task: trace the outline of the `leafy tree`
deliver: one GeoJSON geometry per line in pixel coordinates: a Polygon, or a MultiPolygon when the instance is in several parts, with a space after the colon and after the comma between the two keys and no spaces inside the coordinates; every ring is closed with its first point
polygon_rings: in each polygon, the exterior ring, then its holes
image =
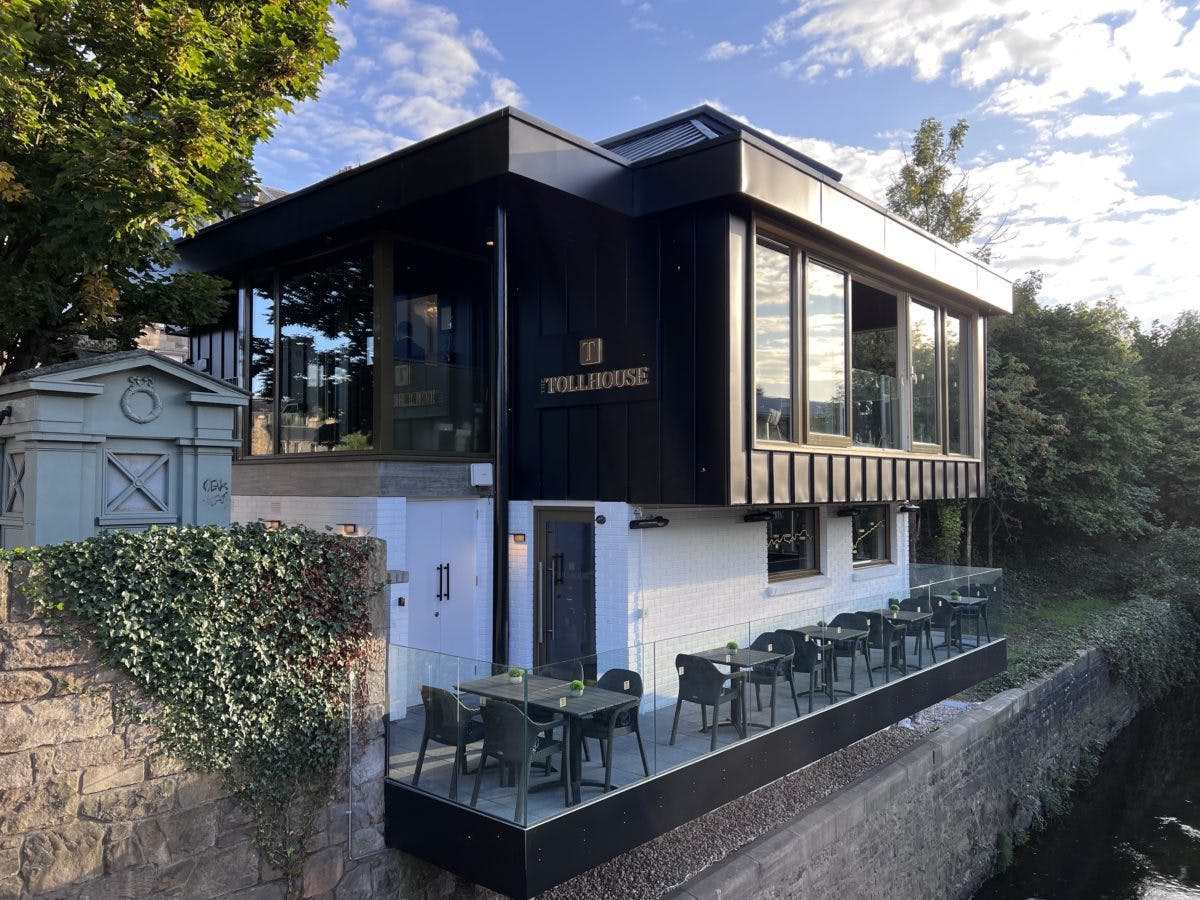
{"type": "Polygon", "coordinates": [[[67,357],[79,335],[131,344],[146,322],[167,321],[181,324],[213,318],[219,310],[224,282],[206,275],[170,271],[177,258],[167,229],[188,233],[236,204],[253,180],[251,161],[254,144],[270,136],[277,114],[316,94],[321,71],[337,55],[327,0],[0,0],[0,297],[0,365],[12,370],[67,357]]]}
{"type": "Polygon", "coordinates": [[[958,245],[970,239],[975,233],[982,216],[981,196],[971,191],[967,176],[956,168],[957,157],[963,146],[969,126],[964,119],[957,120],[947,135],[939,119],[927,117],[921,123],[914,137],[910,153],[906,154],[905,163],[886,191],[887,208],[951,244],[958,245]]]}
{"type": "Polygon", "coordinates": [[[1151,391],[1151,404],[1161,432],[1161,445],[1149,468],[1151,482],[1163,499],[1158,508],[1163,523],[1194,527],[1200,525],[1200,314],[1190,310],[1181,314],[1170,327],[1156,321],[1149,332],[1138,334],[1135,344],[1141,357],[1139,369],[1149,380],[1151,391]]]}
{"type": "MultiPolygon", "coordinates": [[[[1131,538],[1151,531],[1155,491],[1147,481],[1146,468],[1159,447],[1148,379],[1137,371],[1138,355],[1134,348],[1135,328],[1127,313],[1112,299],[1095,305],[1039,306],[1035,299],[1040,280],[1025,280],[1014,315],[991,322],[991,347],[997,355],[1019,361],[1011,373],[1027,372],[1037,387],[1020,392],[1033,417],[1023,420],[1010,409],[991,418],[991,429],[1020,428],[1025,421],[1028,433],[1016,436],[1018,444],[1040,437],[1047,451],[1030,459],[1025,451],[989,457],[989,467],[996,467],[993,485],[1008,490],[1007,500],[1025,505],[1021,514],[1028,525],[1046,524],[1060,538],[1131,538]]],[[[995,451],[1003,435],[994,435],[990,445],[995,451]]]]}

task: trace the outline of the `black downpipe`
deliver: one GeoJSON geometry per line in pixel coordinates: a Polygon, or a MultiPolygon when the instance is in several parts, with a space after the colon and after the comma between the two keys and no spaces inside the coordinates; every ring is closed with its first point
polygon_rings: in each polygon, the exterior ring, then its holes
{"type": "Polygon", "coordinates": [[[494,463],[493,582],[493,661],[499,664],[507,664],[509,640],[508,566],[508,501],[510,490],[509,468],[511,411],[510,407],[507,346],[508,342],[507,237],[507,219],[505,207],[499,204],[496,209],[495,232],[496,316],[495,371],[494,463]]]}

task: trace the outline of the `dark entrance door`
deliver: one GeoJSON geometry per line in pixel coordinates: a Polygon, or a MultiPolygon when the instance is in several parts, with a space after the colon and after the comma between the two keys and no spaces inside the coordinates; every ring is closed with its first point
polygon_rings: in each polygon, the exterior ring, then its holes
{"type": "MultiPolygon", "coordinates": [[[[540,666],[594,655],[596,644],[595,614],[594,519],[591,510],[543,509],[536,512],[537,568],[535,579],[535,664],[540,666]]],[[[584,667],[588,677],[595,677],[595,660],[585,660],[584,667]]]]}

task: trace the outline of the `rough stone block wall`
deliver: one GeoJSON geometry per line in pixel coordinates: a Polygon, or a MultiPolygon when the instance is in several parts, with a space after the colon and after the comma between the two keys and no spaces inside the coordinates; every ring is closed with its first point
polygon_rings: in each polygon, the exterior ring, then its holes
{"type": "Polygon", "coordinates": [[[840,900],[851,897],[969,898],[990,872],[998,832],[1027,827],[1038,792],[1053,778],[1077,763],[1080,751],[1093,742],[1107,743],[1137,712],[1137,699],[1121,685],[1112,683],[1103,653],[1093,649],[1033,685],[1001,693],[963,715],[900,758],[771,833],[750,844],[685,884],[674,896],[682,900],[792,898],[840,900]]]}
{"type": "MultiPolygon", "coordinates": [[[[284,897],[284,883],[260,858],[252,842],[253,822],[229,800],[217,779],[189,772],[156,748],[153,731],[122,716],[122,701],[134,691],[128,680],[100,664],[90,646],[72,646],[52,636],[18,588],[13,575],[0,571],[0,898],[234,897],[267,900],[284,897]]],[[[383,847],[384,704],[387,591],[374,599],[372,613],[374,639],[368,677],[366,728],[356,730],[352,793],[345,778],[321,818],[304,871],[302,896],[328,898],[491,896],[427,864],[383,847]]],[[[382,582],[385,555],[380,544],[375,581],[382,582]]]]}

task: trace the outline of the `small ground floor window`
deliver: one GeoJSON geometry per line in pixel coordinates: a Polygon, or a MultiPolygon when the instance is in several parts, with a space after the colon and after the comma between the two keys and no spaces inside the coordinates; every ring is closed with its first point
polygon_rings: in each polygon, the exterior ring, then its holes
{"type": "Polygon", "coordinates": [[[774,510],[768,524],[768,574],[771,579],[787,578],[818,573],[819,569],[817,550],[817,512],[815,508],[789,508],[774,510]]]}
{"type": "Polygon", "coordinates": [[[852,558],[855,565],[890,561],[890,531],[889,527],[890,509],[887,505],[854,507],[852,518],[852,558]]]}

